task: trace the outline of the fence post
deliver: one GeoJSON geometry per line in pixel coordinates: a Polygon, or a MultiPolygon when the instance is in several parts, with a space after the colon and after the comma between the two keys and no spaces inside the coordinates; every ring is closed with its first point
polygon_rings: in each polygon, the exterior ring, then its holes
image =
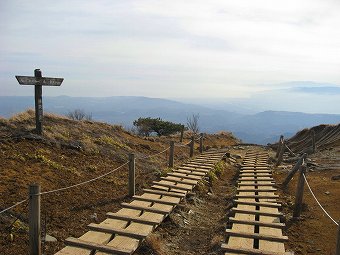
{"type": "Polygon", "coordinates": [[[180,142],[182,143],[183,142],[184,132],[184,125],[182,125],[181,131],[180,142]]]}
{"type": "Polygon", "coordinates": [[[131,196],[131,197],[135,195],[135,156],[132,152],[130,155],[129,153],[129,188],[129,196],[131,196]]]}
{"type": "Polygon", "coordinates": [[[194,155],[194,136],[191,137],[190,150],[190,157],[193,157],[194,155]]]}
{"type": "Polygon", "coordinates": [[[274,157],[278,158],[281,148],[281,144],[283,140],[284,136],[282,134],[279,139],[278,145],[276,153],[276,156],[274,157]]]}
{"type": "Polygon", "coordinates": [[[295,165],[292,169],[288,174],[285,180],[283,181],[282,186],[285,187],[286,187],[295,174],[299,169],[307,155],[305,152],[299,159],[295,165]]]}
{"type": "Polygon", "coordinates": [[[174,141],[170,141],[170,148],[169,157],[169,161],[168,166],[170,167],[174,167],[174,143],[175,145],[174,141]]]}
{"type": "Polygon", "coordinates": [[[337,238],[336,251],[335,255],[340,255],[340,221],[338,221],[338,229],[337,238]]]}
{"type": "Polygon", "coordinates": [[[313,130],[311,130],[311,134],[312,144],[312,152],[315,153],[316,151],[316,146],[315,135],[315,131],[313,130]]]}
{"type": "Polygon", "coordinates": [[[283,155],[285,150],[285,143],[284,139],[281,143],[280,150],[278,158],[276,165],[277,166],[279,166],[281,163],[283,159],[283,155]]]}
{"type": "Polygon", "coordinates": [[[199,149],[200,153],[203,153],[203,141],[204,135],[202,132],[200,135],[200,144],[199,149]]]}
{"type": "Polygon", "coordinates": [[[304,165],[303,164],[300,168],[300,173],[297,188],[295,201],[295,205],[293,214],[293,218],[299,218],[301,214],[303,198],[303,194],[305,181],[303,175],[304,175],[306,170],[306,166],[304,165]]]}
{"type": "Polygon", "coordinates": [[[38,184],[33,184],[29,186],[29,237],[30,255],[41,255],[41,236],[40,215],[40,185],[38,184]]]}

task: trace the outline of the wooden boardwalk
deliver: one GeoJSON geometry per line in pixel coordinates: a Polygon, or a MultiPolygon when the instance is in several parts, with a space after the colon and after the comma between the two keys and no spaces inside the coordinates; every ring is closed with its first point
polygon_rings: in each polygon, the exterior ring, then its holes
{"type": "Polygon", "coordinates": [[[158,181],[153,183],[153,186],[149,189],[145,189],[142,195],[133,197],[133,201],[129,203],[122,203],[122,209],[115,213],[111,212],[107,213],[107,219],[98,224],[90,224],[88,227],[90,231],[78,238],[71,237],[65,240],[66,247],[55,254],[58,255],[90,255],[94,254],[98,255],[111,254],[131,254],[137,249],[140,244],[174,209],[185,197],[188,192],[191,192],[199,180],[203,178],[225,154],[225,152],[215,151],[204,153],[183,165],[158,181]]]}
{"type": "Polygon", "coordinates": [[[285,226],[280,220],[282,215],[279,211],[280,205],[277,201],[278,197],[275,193],[274,180],[272,177],[272,172],[267,164],[268,154],[264,152],[247,152],[242,164],[238,183],[237,194],[234,200],[234,207],[230,210],[234,217],[229,217],[229,222],[232,226],[231,229],[226,229],[227,241],[221,245],[222,250],[229,255],[243,254],[268,255],[281,255],[286,254],[284,243],[288,238],[282,234],[282,230],[285,226]]]}

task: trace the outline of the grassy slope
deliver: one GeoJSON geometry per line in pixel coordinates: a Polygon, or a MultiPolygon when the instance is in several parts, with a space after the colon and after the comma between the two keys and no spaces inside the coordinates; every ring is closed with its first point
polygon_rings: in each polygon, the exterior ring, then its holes
{"type": "MultiPolygon", "coordinates": [[[[112,170],[128,160],[128,153],[135,153],[137,158],[154,154],[168,147],[171,139],[178,141],[179,137],[144,138],[133,135],[120,127],[104,123],[84,121],[74,121],[60,116],[45,114],[44,121],[44,135],[42,140],[32,134],[34,127],[34,111],[28,110],[9,119],[0,119],[0,194],[0,209],[5,208],[27,197],[28,185],[32,183],[40,183],[42,191],[52,190],[81,182],[112,170]]],[[[43,228],[47,228],[47,233],[57,238],[58,242],[46,245],[46,254],[52,254],[63,246],[63,240],[69,236],[78,236],[85,232],[87,223],[104,220],[106,212],[118,210],[120,202],[127,200],[127,166],[114,173],[87,185],[57,193],[42,196],[42,214],[43,228]]],[[[26,254],[28,249],[28,241],[25,224],[27,223],[27,208],[24,203],[4,215],[0,215],[0,254],[26,254]],[[8,228],[16,217],[21,218],[12,227],[8,228]],[[10,241],[12,233],[14,240],[10,241]]],[[[137,192],[148,186],[167,170],[166,164],[168,151],[156,157],[137,161],[137,192]]],[[[216,135],[209,135],[204,143],[208,146],[218,148],[234,144],[238,142],[230,133],[223,133],[216,135]]],[[[175,161],[178,164],[188,158],[188,147],[176,147],[175,161]]],[[[189,141],[188,133],[185,143],[189,141]]]]}

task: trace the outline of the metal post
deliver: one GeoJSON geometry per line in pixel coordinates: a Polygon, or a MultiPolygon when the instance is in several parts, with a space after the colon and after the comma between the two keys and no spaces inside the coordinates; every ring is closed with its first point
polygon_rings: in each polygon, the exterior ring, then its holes
{"type": "Polygon", "coordinates": [[[313,130],[311,130],[311,134],[312,144],[312,152],[315,153],[316,151],[316,146],[315,135],[315,131],[313,130]]]}
{"type": "Polygon", "coordinates": [[[191,137],[190,150],[190,157],[193,157],[194,155],[194,136],[191,137]]]}
{"type": "MultiPolygon", "coordinates": [[[[37,134],[42,135],[42,124],[43,116],[42,97],[42,85],[35,85],[35,110],[36,126],[36,130],[37,134]]],[[[36,78],[40,78],[42,77],[42,73],[40,69],[35,69],[34,71],[34,75],[36,78]]]]}
{"type": "Polygon", "coordinates": [[[303,175],[306,171],[306,166],[302,165],[300,168],[300,173],[297,188],[295,201],[295,205],[293,214],[293,218],[299,218],[301,214],[302,209],[303,197],[304,185],[305,183],[303,175]]]}
{"type": "Polygon", "coordinates": [[[338,221],[338,229],[337,238],[336,251],[335,255],[340,255],[340,221],[338,221]]]}
{"type": "Polygon", "coordinates": [[[130,155],[129,153],[129,196],[131,196],[131,197],[135,195],[135,156],[132,152],[130,155]]]}
{"type": "Polygon", "coordinates": [[[199,149],[200,153],[203,153],[203,138],[204,134],[202,132],[200,135],[200,145],[199,149]]]}
{"type": "Polygon", "coordinates": [[[181,131],[180,142],[182,143],[183,142],[184,132],[184,125],[182,125],[181,131]]]}
{"type": "Polygon", "coordinates": [[[281,145],[284,137],[285,136],[281,135],[279,140],[277,149],[276,154],[276,156],[274,157],[278,158],[281,148],[281,145]]]}
{"type": "Polygon", "coordinates": [[[40,185],[36,184],[34,184],[29,186],[29,237],[30,255],[41,255],[41,236],[40,215],[40,185]]]}
{"type": "Polygon", "coordinates": [[[174,143],[175,145],[174,141],[170,141],[170,147],[169,158],[169,162],[168,166],[170,167],[174,167],[174,143]]]}

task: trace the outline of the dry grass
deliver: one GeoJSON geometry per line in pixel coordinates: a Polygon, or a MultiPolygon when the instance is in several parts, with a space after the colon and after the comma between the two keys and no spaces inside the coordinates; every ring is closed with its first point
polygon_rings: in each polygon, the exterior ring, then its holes
{"type": "Polygon", "coordinates": [[[163,245],[160,237],[154,234],[150,234],[146,239],[146,247],[150,249],[153,253],[151,254],[160,255],[165,255],[167,254],[163,245]]]}

